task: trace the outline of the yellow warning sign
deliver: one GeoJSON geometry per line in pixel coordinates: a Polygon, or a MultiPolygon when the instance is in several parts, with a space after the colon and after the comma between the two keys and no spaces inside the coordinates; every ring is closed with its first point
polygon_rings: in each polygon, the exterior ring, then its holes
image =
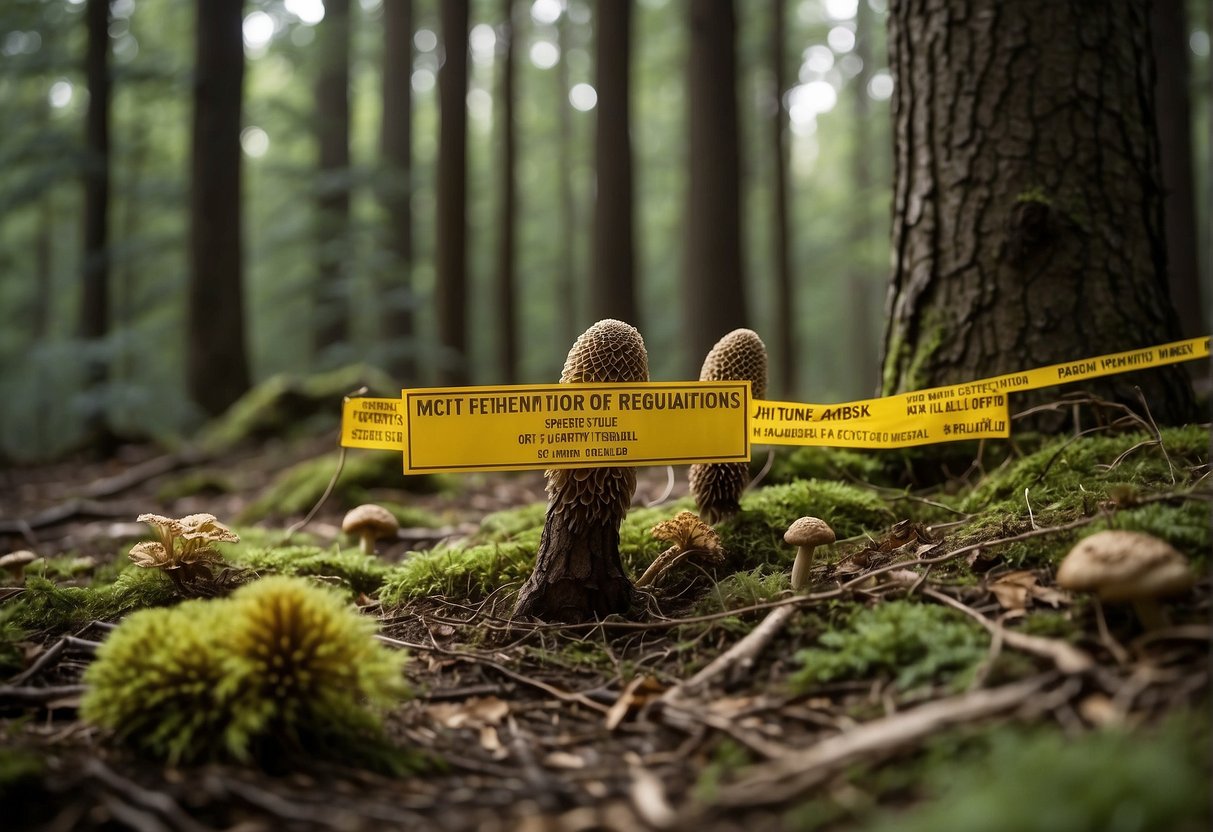
{"type": "Polygon", "coordinates": [[[345,406],[341,444],[351,447],[402,449],[405,473],[461,472],[555,468],[684,464],[695,462],[745,462],[750,456],[747,422],[751,399],[748,381],[614,384],[564,384],[412,389],[403,391],[401,399],[348,399],[345,406]]]}
{"type": "Polygon", "coordinates": [[[877,448],[894,448],[978,438],[1001,438],[1010,435],[1007,396],[1001,393],[990,393],[964,385],[939,388],[843,404],[824,405],[758,400],[754,402],[751,421],[751,440],[753,444],[877,448]]]}
{"type": "Polygon", "coordinates": [[[342,446],[403,451],[405,473],[511,470],[748,461],[751,444],[894,448],[969,439],[1008,437],[1010,429],[1008,394],[1210,356],[1210,337],[1202,337],[1089,358],[947,386],[842,404],[820,404],[751,400],[748,382],[683,382],[628,384],[526,385],[404,390],[400,399],[350,398],[343,405],[342,446]]]}

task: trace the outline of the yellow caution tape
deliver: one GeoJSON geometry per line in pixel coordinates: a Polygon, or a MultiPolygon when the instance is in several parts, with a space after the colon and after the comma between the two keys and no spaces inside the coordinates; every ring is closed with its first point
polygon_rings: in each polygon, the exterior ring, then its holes
{"type": "Polygon", "coordinates": [[[561,384],[412,389],[403,391],[401,399],[348,399],[345,406],[341,444],[350,447],[398,449],[404,453],[404,473],[460,472],[554,468],[686,464],[694,462],[746,462],[750,455],[747,421],[751,401],[748,381],[614,384],[561,384]]]}
{"type": "Polygon", "coordinates": [[[402,450],[405,473],[456,472],[748,461],[751,444],[890,448],[1010,435],[1008,394],[1210,356],[1210,338],[1205,336],[956,384],[843,404],[821,404],[752,400],[748,382],[682,382],[633,384],[523,385],[404,390],[401,398],[351,398],[344,403],[341,442],[344,447],[402,450]]]}

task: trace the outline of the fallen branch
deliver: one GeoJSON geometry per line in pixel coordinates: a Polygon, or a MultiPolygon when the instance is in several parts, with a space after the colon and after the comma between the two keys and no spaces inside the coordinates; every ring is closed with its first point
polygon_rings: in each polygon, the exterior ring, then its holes
{"type": "Polygon", "coordinates": [[[922,593],[969,616],[1010,647],[1044,657],[1053,661],[1057,669],[1067,674],[1087,673],[1095,664],[1093,658],[1084,651],[1060,640],[1034,636],[1005,628],[1000,624],[989,619],[976,610],[945,594],[929,588],[923,588],[922,593]]]}
{"type": "Polygon", "coordinates": [[[701,692],[718,676],[727,675],[730,680],[749,671],[762,651],[796,613],[797,607],[789,605],[775,608],[748,634],[686,681],[667,690],[662,696],[662,702],[673,702],[701,692]]]}
{"type": "Polygon", "coordinates": [[[68,685],[41,687],[0,685],[0,703],[9,703],[27,705],[43,705],[59,699],[66,699],[82,695],[87,687],[83,685],[68,685]]]}
{"type": "Polygon", "coordinates": [[[949,726],[981,719],[1015,708],[1057,678],[1056,674],[1049,673],[997,688],[980,690],[935,701],[917,708],[866,723],[854,729],[828,738],[803,751],[794,751],[780,759],[751,766],[742,778],[721,788],[710,805],[696,807],[691,816],[704,814],[712,807],[749,807],[773,804],[792,799],[804,793],[838,771],[857,762],[882,759],[949,726]]]}

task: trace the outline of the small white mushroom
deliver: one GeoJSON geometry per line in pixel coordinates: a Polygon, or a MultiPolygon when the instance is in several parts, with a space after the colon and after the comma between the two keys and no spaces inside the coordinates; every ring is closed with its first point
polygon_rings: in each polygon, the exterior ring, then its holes
{"type": "Polygon", "coordinates": [[[1102,601],[1131,602],[1142,624],[1149,630],[1166,625],[1165,617],[1158,603],[1159,598],[1183,592],[1194,583],[1194,578],[1184,555],[1163,540],[1144,533],[1124,530],[1106,530],[1086,537],[1073,547],[1060,564],[1056,574],[1057,584],[1069,590],[1092,592],[1102,601]]]}
{"type": "Polygon", "coordinates": [[[363,504],[349,511],[344,517],[342,527],[343,532],[359,537],[361,551],[366,555],[374,554],[375,539],[395,536],[399,528],[397,520],[386,508],[373,504],[363,504]]]}
{"type": "Polygon", "coordinates": [[[0,568],[12,574],[16,583],[24,583],[24,569],[39,558],[33,551],[19,550],[0,556],[0,568]]]}
{"type": "Polygon", "coordinates": [[[807,585],[815,547],[824,544],[831,544],[835,542],[835,533],[824,520],[814,517],[802,517],[791,524],[784,536],[785,542],[798,547],[791,575],[791,588],[798,591],[807,585]]]}

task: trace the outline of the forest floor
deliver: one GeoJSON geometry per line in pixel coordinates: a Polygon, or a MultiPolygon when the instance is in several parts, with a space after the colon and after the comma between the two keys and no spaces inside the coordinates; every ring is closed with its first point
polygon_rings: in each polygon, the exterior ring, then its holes
{"type": "MultiPolygon", "coordinates": [[[[717,526],[728,557],[724,564],[685,563],[639,593],[632,613],[587,625],[554,625],[511,619],[513,596],[530,569],[545,508],[541,473],[405,479],[392,453],[351,453],[329,498],[303,528],[286,535],[319,499],[338,464],[331,436],[243,440],[204,452],[128,447],[115,460],[12,467],[0,474],[0,553],[25,548],[41,556],[23,578],[0,577],[0,796],[5,828],[195,830],[430,828],[456,830],[727,829],[1202,830],[1210,828],[1209,426],[1155,430],[1145,418],[1114,416],[1090,434],[954,446],[946,475],[924,475],[926,454],[779,449],[737,518],[717,526]],[[426,761],[412,774],[390,776],[339,760],[295,759],[277,772],[223,761],[171,767],[140,756],[77,718],[83,672],[113,625],[141,605],[175,603],[172,582],[132,584],[126,552],[149,531],[134,519],[144,511],[173,516],[211,512],[242,534],[223,554],[243,574],[304,573],[337,587],[377,623],[388,647],[406,650],[410,696],[385,714],[386,736],[426,761]],[[1130,608],[1063,591],[1053,580],[1059,559],[1084,535],[1109,527],[1144,531],[1166,539],[1191,558],[1194,586],[1166,601],[1167,623],[1147,629],[1130,608]],[[790,519],[821,516],[834,526],[839,542],[820,550],[807,593],[793,594],[787,582],[794,551],[781,540],[790,519]],[[399,534],[365,558],[338,531],[344,510],[367,499],[388,506],[405,521],[399,534]]],[[[689,508],[684,470],[642,469],[635,505],[620,534],[624,566],[635,579],[665,546],[648,535],[650,526],[689,508]]]]}

